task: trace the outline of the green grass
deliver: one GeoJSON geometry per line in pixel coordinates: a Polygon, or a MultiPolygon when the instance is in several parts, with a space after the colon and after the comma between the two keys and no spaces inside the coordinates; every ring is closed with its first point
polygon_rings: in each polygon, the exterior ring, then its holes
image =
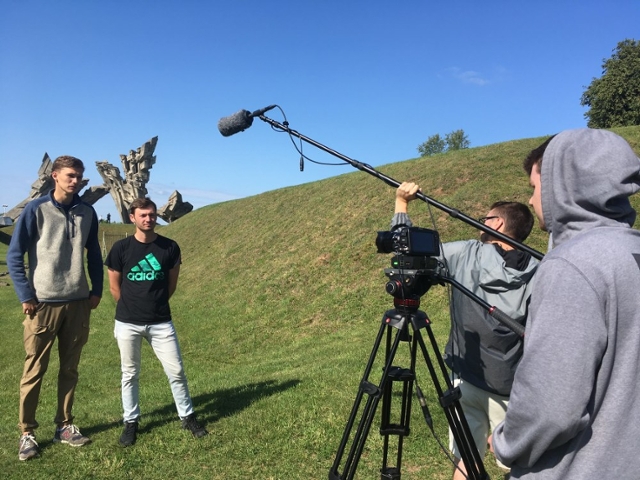
{"type": "MultiPolygon", "coordinates": [[[[91,445],[78,449],[52,444],[57,360],[53,354],[40,399],[38,440],[43,448],[42,458],[24,463],[17,461],[18,430],[17,425],[18,385],[24,357],[20,306],[11,286],[0,286],[4,343],[0,366],[0,470],[5,478],[63,478],[326,479],[384,312],[392,307],[392,298],[384,292],[389,256],[375,253],[376,231],[387,229],[393,212],[394,190],[366,173],[356,171],[329,179],[201,208],[160,230],[179,242],[183,251],[183,269],[172,307],[196,410],[212,434],[197,441],[180,428],[166,377],[148,345],[144,347],[141,381],[142,424],[138,443],[132,448],[120,449],[121,418],[119,353],[112,334],[115,304],[106,290],[100,307],[92,314],[91,336],[82,358],[74,411],[78,426],[94,440],[91,445]]],[[[526,202],[531,192],[520,161],[543,137],[509,142],[386,165],[378,169],[392,178],[419,182],[427,196],[474,218],[483,215],[491,202],[505,198],[526,202]]],[[[425,423],[414,400],[410,436],[404,441],[403,479],[450,479],[451,468],[425,423]]],[[[409,210],[416,225],[438,229],[444,242],[478,235],[470,226],[418,201],[409,210]]],[[[422,298],[422,309],[430,316],[439,347],[444,348],[449,328],[446,289],[436,285],[422,298]]],[[[382,445],[376,418],[358,469],[358,478],[379,478],[382,445]]],[[[436,434],[447,444],[447,424],[423,362],[419,358],[417,374],[435,422],[436,434]]],[[[640,127],[617,129],[639,152],[640,127]]],[[[546,247],[546,235],[536,230],[527,244],[543,252],[546,247]]],[[[104,232],[131,232],[131,226],[101,225],[104,232]]],[[[485,465],[492,478],[501,478],[490,456],[485,465]]],[[[0,241],[0,272],[6,269],[4,261],[7,246],[0,241]]],[[[405,347],[398,353],[398,365],[407,366],[405,347]]],[[[3,275],[0,285],[11,282],[3,275]]]]}

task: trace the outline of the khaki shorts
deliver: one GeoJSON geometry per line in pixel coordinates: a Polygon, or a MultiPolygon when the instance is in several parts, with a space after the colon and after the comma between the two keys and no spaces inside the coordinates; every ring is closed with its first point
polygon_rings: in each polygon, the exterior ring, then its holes
{"type": "MultiPolygon", "coordinates": [[[[459,386],[462,395],[460,400],[460,404],[477,448],[481,458],[486,455],[488,437],[498,424],[504,421],[508,404],[509,397],[499,395],[488,392],[458,378],[453,381],[454,387],[459,386]]],[[[461,456],[450,429],[449,434],[449,447],[455,457],[460,460],[461,456]]],[[[498,466],[504,469],[509,469],[496,459],[498,466]]]]}

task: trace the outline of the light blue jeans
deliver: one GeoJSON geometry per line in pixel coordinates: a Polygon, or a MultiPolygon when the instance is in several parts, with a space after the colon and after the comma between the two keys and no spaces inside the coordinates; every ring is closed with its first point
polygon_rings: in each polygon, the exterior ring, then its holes
{"type": "Polygon", "coordinates": [[[124,412],[123,418],[124,422],[140,421],[139,392],[139,376],[141,365],[141,358],[142,338],[146,339],[161,363],[168,378],[178,414],[181,419],[195,413],[189,392],[178,340],[174,326],[171,321],[157,324],[143,325],[138,325],[117,321],[116,319],[114,333],[120,351],[122,376],[121,384],[123,408],[124,412]]]}

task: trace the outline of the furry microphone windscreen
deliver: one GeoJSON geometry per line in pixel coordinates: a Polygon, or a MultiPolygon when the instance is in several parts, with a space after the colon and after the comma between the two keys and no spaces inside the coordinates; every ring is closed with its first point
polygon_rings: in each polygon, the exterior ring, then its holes
{"type": "Polygon", "coordinates": [[[218,128],[221,134],[226,137],[233,135],[248,128],[252,125],[253,119],[250,112],[243,109],[232,115],[220,119],[218,123],[218,128]]]}

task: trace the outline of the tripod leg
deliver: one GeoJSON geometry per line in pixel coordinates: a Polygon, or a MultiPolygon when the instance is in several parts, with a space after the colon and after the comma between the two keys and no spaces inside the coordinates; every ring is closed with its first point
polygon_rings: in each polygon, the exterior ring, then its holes
{"type": "Polygon", "coordinates": [[[424,313],[420,311],[411,318],[414,333],[421,350],[431,376],[450,428],[460,451],[467,473],[468,479],[489,479],[473,439],[471,432],[459,402],[460,392],[458,388],[454,388],[449,377],[447,370],[439,350],[428,319],[424,313]],[[438,374],[432,362],[421,334],[422,329],[426,330],[430,341],[433,353],[437,360],[441,375],[448,390],[443,391],[438,374]]]}
{"type": "Polygon", "coordinates": [[[329,480],[348,480],[353,479],[373,421],[378,404],[389,380],[389,372],[399,344],[402,338],[401,331],[397,333],[392,345],[390,340],[391,328],[403,329],[403,325],[393,322],[389,322],[389,316],[385,313],[366,367],[344,432],[332,467],[329,473],[329,480]],[[387,331],[387,348],[385,364],[379,385],[375,385],[368,380],[379,349],[385,331],[387,331]],[[341,474],[339,470],[343,455],[348,443],[365,394],[368,396],[361,414],[359,424],[353,437],[351,447],[344,463],[344,468],[341,474]]]}

